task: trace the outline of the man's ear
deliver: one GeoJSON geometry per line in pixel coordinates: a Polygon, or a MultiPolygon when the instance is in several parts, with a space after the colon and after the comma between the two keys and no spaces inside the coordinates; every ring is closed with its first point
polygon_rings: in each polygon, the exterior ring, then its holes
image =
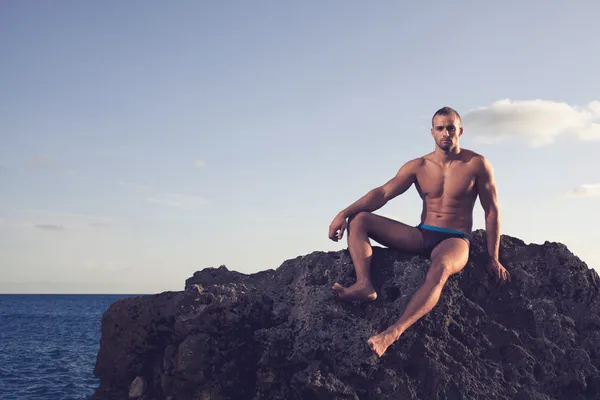
{"type": "Polygon", "coordinates": [[[459,132],[459,136],[462,136],[463,132],[463,127],[460,127],[459,132]]]}

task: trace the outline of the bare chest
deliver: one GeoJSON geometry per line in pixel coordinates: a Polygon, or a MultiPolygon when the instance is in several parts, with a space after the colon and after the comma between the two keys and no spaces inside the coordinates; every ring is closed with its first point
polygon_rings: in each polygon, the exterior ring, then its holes
{"type": "Polygon", "coordinates": [[[431,163],[427,163],[417,174],[417,185],[421,197],[432,199],[441,197],[459,199],[472,196],[475,192],[475,185],[476,175],[472,168],[467,164],[461,163],[444,167],[431,163]]]}

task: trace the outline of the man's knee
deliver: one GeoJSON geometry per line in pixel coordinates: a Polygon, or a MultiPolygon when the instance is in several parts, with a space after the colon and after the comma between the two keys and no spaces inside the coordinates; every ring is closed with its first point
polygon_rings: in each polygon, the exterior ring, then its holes
{"type": "Polygon", "coordinates": [[[368,220],[372,214],[369,212],[362,211],[349,218],[348,223],[348,229],[351,230],[358,230],[356,229],[364,230],[366,229],[368,220]]]}
{"type": "Polygon", "coordinates": [[[426,279],[428,282],[436,284],[444,284],[453,273],[453,264],[450,260],[444,259],[433,261],[428,271],[426,279]]]}

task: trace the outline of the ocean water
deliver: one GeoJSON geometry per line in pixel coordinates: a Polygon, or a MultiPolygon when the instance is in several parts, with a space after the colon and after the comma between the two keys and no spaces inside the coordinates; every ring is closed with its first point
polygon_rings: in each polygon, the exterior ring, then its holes
{"type": "Polygon", "coordinates": [[[0,400],[78,400],[89,399],[99,384],[93,373],[99,346],[102,315],[111,304],[119,299],[134,295],[0,295],[0,400]]]}

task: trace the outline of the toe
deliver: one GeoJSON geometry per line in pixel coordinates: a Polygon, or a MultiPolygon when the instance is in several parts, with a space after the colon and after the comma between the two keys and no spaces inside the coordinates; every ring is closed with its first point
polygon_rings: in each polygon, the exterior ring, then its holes
{"type": "Polygon", "coordinates": [[[332,291],[337,295],[343,293],[344,289],[344,287],[343,287],[337,283],[335,283],[332,287],[332,291]]]}

